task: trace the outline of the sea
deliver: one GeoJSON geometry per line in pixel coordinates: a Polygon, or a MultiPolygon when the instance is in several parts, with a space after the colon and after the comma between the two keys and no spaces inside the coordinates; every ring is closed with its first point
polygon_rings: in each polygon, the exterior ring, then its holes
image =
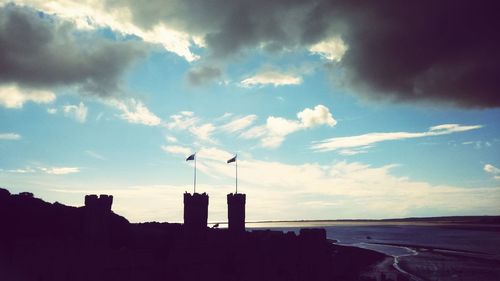
{"type": "Polygon", "coordinates": [[[433,275],[428,272],[423,272],[429,268],[421,269],[423,275],[427,274],[426,278],[421,278],[414,276],[413,280],[500,280],[493,276],[500,273],[500,225],[463,224],[459,223],[395,222],[346,222],[269,222],[247,223],[247,229],[264,229],[299,232],[301,228],[325,228],[328,239],[335,240],[337,244],[358,247],[375,251],[394,257],[394,268],[408,274],[399,264],[399,260],[412,259],[417,262],[416,256],[428,257],[430,253],[439,253],[440,262],[432,262],[432,270],[437,273],[433,275]],[[473,267],[457,264],[457,256],[459,261],[473,258],[476,263],[473,267]],[[450,261],[454,261],[456,269],[464,278],[452,278],[454,273],[450,268],[450,261]],[[494,270],[484,275],[480,272],[462,272],[471,269],[477,270],[482,267],[488,270],[494,270]],[[473,276],[486,276],[478,279],[473,276]],[[433,279],[428,276],[439,276],[433,279]],[[445,278],[449,274],[451,278],[445,278]]]}

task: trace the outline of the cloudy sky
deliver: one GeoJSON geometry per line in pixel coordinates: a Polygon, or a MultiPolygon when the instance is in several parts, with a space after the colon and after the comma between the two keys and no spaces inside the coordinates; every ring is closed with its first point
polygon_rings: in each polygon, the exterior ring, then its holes
{"type": "Polygon", "coordinates": [[[120,1],[102,0],[59,1],[22,0],[13,2],[0,0],[0,185],[13,193],[28,191],[47,201],[82,206],[85,193],[114,194],[113,210],[133,221],[182,221],[182,192],[192,191],[193,163],[184,161],[188,155],[197,151],[198,189],[210,194],[209,221],[219,221],[227,218],[225,195],[234,191],[234,165],[225,162],[238,153],[239,190],[247,194],[247,220],[378,218],[421,216],[500,214],[500,82],[500,41],[496,40],[500,23],[493,7],[468,1],[384,1],[370,1],[354,4],[348,1],[260,1],[184,0],[120,1]]]}

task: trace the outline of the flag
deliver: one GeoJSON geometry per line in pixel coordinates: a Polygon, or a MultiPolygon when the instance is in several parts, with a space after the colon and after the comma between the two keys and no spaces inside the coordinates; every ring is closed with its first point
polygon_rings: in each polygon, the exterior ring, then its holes
{"type": "Polygon", "coordinates": [[[189,156],[186,160],[186,161],[195,160],[195,154],[193,154],[189,156]]]}
{"type": "Polygon", "coordinates": [[[227,163],[231,163],[236,161],[237,155],[234,156],[234,157],[228,160],[227,159],[227,163]]]}

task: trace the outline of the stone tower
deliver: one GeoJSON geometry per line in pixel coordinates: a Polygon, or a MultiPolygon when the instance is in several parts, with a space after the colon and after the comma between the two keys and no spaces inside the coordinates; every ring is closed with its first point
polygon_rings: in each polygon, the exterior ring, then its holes
{"type": "Polygon", "coordinates": [[[228,227],[230,232],[239,233],[245,231],[245,214],[246,194],[236,193],[234,194],[232,193],[227,195],[228,213],[228,227]]]}
{"type": "Polygon", "coordinates": [[[85,195],[84,222],[84,231],[87,238],[95,242],[100,243],[108,243],[110,234],[110,220],[111,208],[113,200],[113,196],[109,195],[100,195],[99,197],[96,195],[85,195]]]}
{"type": "Polygon", "coordinates": [[[209,198],[208,194],[204,193],[203,194],[195,193],[191,194],[186,192],[184,195],[184,227],[186,231],[193,233],[201,233],[206,231],[207,227],[209,198]]]}

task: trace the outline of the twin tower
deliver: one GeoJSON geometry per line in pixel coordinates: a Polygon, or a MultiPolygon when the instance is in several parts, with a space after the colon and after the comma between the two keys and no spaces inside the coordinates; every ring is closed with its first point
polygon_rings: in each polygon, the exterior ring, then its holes
{"type": "MultiPolygon", "coordinates": [[[[186,230],[193,232],[201,232],[205,231],[207,227],[209,198],[208,194],[204,193],[200,194],[196,193],[191,194],[186,192],[184,195],[184,226],[186,230]]],[[[228,228],[230,232],[237,233],[241,233],[245,231],[245,211],[246,195],[239,193],[231,193],[227,195],[228,213],[228,228]]]]}

